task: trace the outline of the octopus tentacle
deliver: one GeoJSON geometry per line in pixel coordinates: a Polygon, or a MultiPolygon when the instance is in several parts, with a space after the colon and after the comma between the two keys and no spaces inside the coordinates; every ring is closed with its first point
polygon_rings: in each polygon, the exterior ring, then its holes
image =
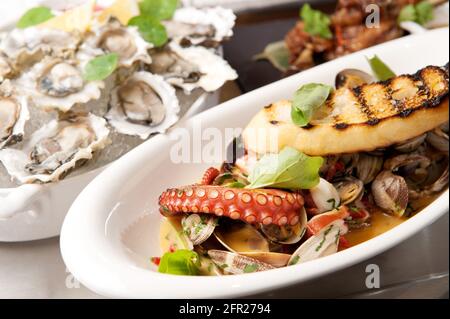
{"type": "Polygon", "coordinates": [[[162,193],[159,199],[160,211],[163,215],[174,215],[182,213],[197,213],[214,214],[218,216],[224,216],[234,219],[238,219],[251,224],[261,223],[265,225],[274,224],[281,226],[286,225],[296,225],[300,220],[300,213],[304,203],[303,197],[300,194],[271,189],[260,189],[254,190],[231,188],[207,185],[192,185],[174,189],[169,189],[162,193]]]}
{"type": "Polygon", "coordinates": [[[203,175],[203,176],[200,183],[202,185],[211,185],[215,179],[220,173],[221,172],[217,169],[213,167],[211,167],[207,169],[203,175]]]}

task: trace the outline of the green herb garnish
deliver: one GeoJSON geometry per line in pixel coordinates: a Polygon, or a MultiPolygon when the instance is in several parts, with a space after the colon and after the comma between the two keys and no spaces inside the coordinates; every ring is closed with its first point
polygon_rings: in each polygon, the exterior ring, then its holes
{"type": "Polygon", "coordinates": [[[289,264],[289,265],[293,265],[297,264],[300,260],[300,258],[297,254],[296,256],[294,256],[292,260],[289,264]]]}
{"type": "Polygon", "coordinates": [[[161,273],[177,275],[186,275],[191,276],[198,275],[199,271],[200,263],[199,257],[197,253],[189,250],[177,250],[173,252],[167,252],[162,256],[158,270],[161,273]]]}
{"type": "Polygon", "coordinates": [[[336,199],[332,198],[331,198],[326,201],[332,205],[332,209],[337,209],[338,207],[337,202],[336,204],[336,199]]]}
{"type": "Polygon", "coordinates": [[[16,26],[21,29],[40,24],[54,17],[53,13],[51,11],[48,7],[43,6],[39,6],[31,9],[26,12],[19,20],[16,26]]]}
{"type": "Polygon", "coordinates": [[[167,32],[164,26],[159,20],[153,17],[144,15],[140,15],[130,19],[128,23],[129,26],[136,26],[138,29],[142,37],[148,42],[154,44],[155,47],[159,47],[163,45],[168,41],[168,37],[167,32]]]}
{"type": "Polygon", "coordinates": [[[117,67],[118,63],[119,57],[117,53],[110,53],[105,55],[99,56],[89,61],[84,70],[83,78],[87,81],[100,81],[105,79],[115,71],[117,67]]]}
{"type": "Polygon", "coordinates": [[[318,36],[327,39],[332,39],[333,35],[330,29],[331,20],[329,16],[318,10],[313,10],[309,4],[305,4],[300,11],[300,16],[304,23],[304,30],[309,34],[313,36],[318,36]]]}
{"type": "Polygon", "coordinates": [[[378,80],[383,81],[387,80],[396,76],[396,75],[380,58],[376,55],[371,58],[368,58],[368,61],[374,74],[377,78],[378,80]]]}
{"type": "Polygon", "coordinates": [[[179,0],[144,0],[139,3],[140,13],[145,16],[152,17],[159,20],[167,20],[173,17],[173,15],[179,4],[179,0]]]}
{"type": "Polygon", "coordinates": [[[264,156],[256,163],[254,168],[249,177],[250,184],[246,188],[254,189],[268,187],[286,189],[311,189],[319,183],[319,170],[323,163],[323,157],[311,157],[304,154],[291,147],[286,147],[277,154],[269,154],[264,156]]]}
{"type": "Polygon", "coordinates": [[[326,229],[323,235],[323,238],[319,244],[316,248],[315,250],[316,252],[320,250],[325,242],[326,240],[326,238],[330,231],[332,230],[333,226],[332,224],[328,229],[326,229]]]}
{"type": "Polygon", "coordinates": [[[292,102],[291,117],[293,123],[301,127],[308,125],[315,111],[323,105],[329,96],[333,89],[332,87],[327,85],[314,83],[310,83],[302,86],[297,90],[295,94],[292,102]]]}
{"type": "Polygon", "coordinates": [[[408,21],[412,21],[424,26],[427,22],[431,21],[434,17],[434,7],[429,1],[423,1],[416,4],[411,4],[403,7],[399,15],[398,20],[400,22],[408,21]]]}
{"type": "Polygon", "coordinates": [[[258,270],[258,265],[256,264],[249,264],[245,266],[243,270],[244,273],[252,273],[258,270]]]}
{"type": "Polygon", "coordinates": [[[281,71],[284,72],[288,71],[290,67],[289,58],[290,60],[290,53],[286,45],[285,41],[279,41],[277,42],[271,43],[267,45],[262,53],[258,54],[253,57],[254,60],[261,60],[265,59],[272,63],[274,67],[275,67],[281,71]]]}

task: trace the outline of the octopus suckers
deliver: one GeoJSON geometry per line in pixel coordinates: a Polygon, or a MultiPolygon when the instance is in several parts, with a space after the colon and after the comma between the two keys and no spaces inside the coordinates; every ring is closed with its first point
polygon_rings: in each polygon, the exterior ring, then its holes
{"type": "Polygon", "coordinates": [[[258,195],[257,195],[256,199],[257,203],[261,205],[265,205],[267,204],[267,200],[266,196],[265,196],[261,194],[260,194],[258,195]]]}

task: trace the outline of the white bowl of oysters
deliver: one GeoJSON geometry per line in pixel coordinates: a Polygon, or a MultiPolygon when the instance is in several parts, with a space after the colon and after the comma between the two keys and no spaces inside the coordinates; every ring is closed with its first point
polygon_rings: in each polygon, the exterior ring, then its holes
{"type": "Polygon", "coordinates": [[[221,8],[196,9],[176,6],[178,1],[167,1],[166,6],[158,11],[161,16],[146,11],[145,1],[117,0],[110,6],[102,8],[90,0],[81,5],[62,12],[45,7],[32,8],[24,14],[15,27],[1,33],[0,41],[0,241],[20,241],[40,239],[58,235],[67,210],[81,190],[107,165],[155,134],[163,133],[177,123],[182,117],[195,113],[205,102],[209,93],[216,92],[226,81],[236,79],[237,74],[220,55],[220,43],[231,36],[235,18],[232,11],[221,8]]]}

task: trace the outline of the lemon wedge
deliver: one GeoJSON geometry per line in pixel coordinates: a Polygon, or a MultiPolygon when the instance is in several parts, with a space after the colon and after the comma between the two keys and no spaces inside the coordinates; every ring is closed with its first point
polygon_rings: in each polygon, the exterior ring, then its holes
{"type": "Polygon", "coordinates": [[[123,25],[127,25],[129,20],[133,17],[139,15],[139,9],[138,5],[137,0],[116,0],[112,5],[106,8],[98,14],[97,21],[101,24],[106,23],[111,16],[117,18],[123,25]]]}
{"type": "Polygon", "coordinates": [[[39,25],[41,27],[62,30],[68,32],[78,31],[83,33],[89,30],[92,20],[94,12],[95,4],[96,0],[90,0],[85,3],[72,9],[66,11],[62,14],[55,17],[39,25]]]}

